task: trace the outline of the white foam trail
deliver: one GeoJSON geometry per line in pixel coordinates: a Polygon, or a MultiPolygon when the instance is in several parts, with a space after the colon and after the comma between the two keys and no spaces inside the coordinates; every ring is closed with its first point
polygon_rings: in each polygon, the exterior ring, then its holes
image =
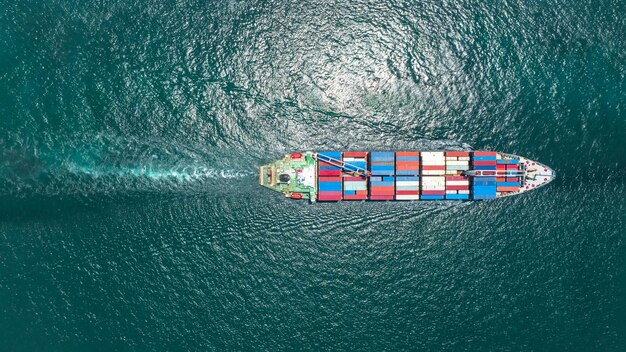
{"type": "Polygon", "coordinates": [[[218,169],[202,166],[189,166],[162,170],[157,168],[146,167],[128,168],[117,167],[107,168],[98,168],[76,165],[69,165],[68,171],[75,174],[79,174],[88,175],[95,178],[115,176],[116,177],[130,177],[145,178],[155,180],[173,180],[186,181],[206,179],[234,179],[247,177],[253,175],[253,172],[230,169],[218,169]]]}

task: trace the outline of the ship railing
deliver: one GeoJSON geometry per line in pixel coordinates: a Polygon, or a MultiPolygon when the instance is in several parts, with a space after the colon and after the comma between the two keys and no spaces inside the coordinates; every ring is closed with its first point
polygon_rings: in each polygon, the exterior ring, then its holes
{"type": "Polygon", "coordinates": [[[497,170],[499,171],[485,170],[467,170],[462,173],[462,175],[476,177],[521,177],[525,175],[524,171],[517,170],[513,171],[503,171],[497,170]]]}

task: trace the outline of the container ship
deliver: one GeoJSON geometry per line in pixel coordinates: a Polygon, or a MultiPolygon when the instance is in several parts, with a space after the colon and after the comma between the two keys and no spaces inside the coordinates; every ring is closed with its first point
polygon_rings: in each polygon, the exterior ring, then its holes
{"type": "Polygon", "coordinates": [[[520,156],[492,151],[400,151],[344,152],[334,151],[310,152],[287,154],[281,159],[259,167],[259,184],[293,199],[305,199],[312,202],[321,201],[327,202],[368,200],[375,201],[393,201],[444,200],[473,201],[494,199],[523,193],[545,185],[555,179],[556,173],[546,165],[520,156]]]}

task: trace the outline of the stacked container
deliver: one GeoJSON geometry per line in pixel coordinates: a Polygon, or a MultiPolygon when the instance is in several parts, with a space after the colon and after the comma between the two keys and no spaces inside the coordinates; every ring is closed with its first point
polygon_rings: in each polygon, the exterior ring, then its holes
{"type": "Polygon", "coordinates": [[[464,171],[469,170],[469,165],[470,157],[469,152],[446,152],[445,155],[446,163],[445,167],[446,175],[460,175],[464,171]]]}
{"type": "Polygon", "coordinates": [[[463,171],[469,170],[470,156],[469,152],[453,151],[445,152],[446,166],[446,186],[445,190],[446,192],[445,199],[469,199],[469,178],[466,176],[460,176],[463,171]]]}
{"type": "Polygon", "coordinates": [[[444,199],[445,191],[445,171],[446,165],[444,152],[421,152],[421,159],[422,167],[421,174],[422,176],[421,199],[425,200],[444,199]]]}
{"type": "Polygon", "coordinates": [[[421,200],[435,200],[444,199],[445,191],[445,176],[422,176],[421,200]]]}
{"type": "Polygon", "coordinates": [[[420,194],[419,171],[420,169],[420,152],[396,152],[396,172],[397,176],[396,179],[395,200],[420,200],[420,194]]]}
{"type": "Polygon", "coordinates": [[[446,176],[445,190],[446,192],[445,199],[460,199],[462,200],[469,199],[469,177],[465,176],[446,176]]]}
{"type": "Polygon", "coordinates": [[[396,152],[396,175],[401,175],[414,176],[419,175],[420,165],[420,152],[396,152]]]}
{"type": "Polygon", "coordinates": [[[343,152],[344,171],[348,171],[348,174],[343,177],[344,184],[343,185],[343,200],[363,200],[367,199],[367,181],[365,176],[355,176],[355,174],[350,174],[349,171],[355,171],[363,174],[367,169],[367,152],[343,152]]]}
{"type": "Polygon", "coordinates": [[[394,152],[370,152],[370,169],[371,173],[370,180],[370,200],[394,200],[394,186],[395,180],[393,176],[395,175],[394,156],[394,152]]]}
{"type": "Polygon", "coordinates": [[[444,152],[421,152],[422,170],[422,176],[435,175],[445,175],[446,163],[444,152]]]}
{"type": "Polygon", "coordinates": [[[318,201],[338,201],[342,199],[342,176],[341,178],[342,171],[340,166],[336,166],[341,163],[341,152],[320,152],[318,155],[318,201]]]}
{"type": "Polygon", "coordinates": [[[515,192],[519,191],[519,179],[517,173],[519,162],[517,159],[497,159],[497,170],[499,175],[503,174],[507,177],[497,177],[496,180],[497,192],[515,192]]]}
{"type": "Polygon", "coordinates": [[[496,152],[488,151],[479,151],[473,152],[472,165],[473,170],[492,171],[494,176],[477,176],[473,177],[472,188],[473,199],[479,200],[482,199],[496,199],[496,177],[495,177],[497,161],[496,160],[496,152]]]}

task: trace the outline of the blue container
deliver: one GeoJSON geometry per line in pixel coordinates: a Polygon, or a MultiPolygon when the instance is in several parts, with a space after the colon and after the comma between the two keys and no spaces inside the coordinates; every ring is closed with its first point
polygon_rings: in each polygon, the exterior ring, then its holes
{"type": "Polygon", "coordinates": [[[481,165],[477,166],[473,166],[473,169],[476,170],[491,170],[495,171],[496,169],[496,165],[486,165],[484,166],[481,165]]]}
{"type": "Polygon", "coordinates": [[[473,160],[478,161],[491,161],[496,160],[496,156],[475,156],[474,155],[473,160]]]}
{"type": "Polygon", "coordinates": [[[398,175],[417,175],[419,174],[419,170],[397,170],[396,173],[398,175]]]}
{"type": "Polygon", "coordinates": [[[491,184],[475,185],[472,185],[472,189],[481,189],[479,190],[488,189],[494,189],[495,191],[496,185],[495,183],[491,184]]]}
{"type": "Polygon", "coordinates": [[[496,183],[495,182],[491,183],[491,182],[489,183],[476,184],[472,184],[472,188],[479,188],[490,187],[495,189],[496,185],[496,183]]]}
{"type": "Polygon", "coordinates": [[[395,167],[392,165],[393,166],[383,165],[372,165],[371,168],[371,170],[389,170],[393,171],[395,167]]]}
{"type": "Polygon", "coordinates": [[[421,195],[421,199],[424,200],[440,200],[444,199],[444,196],[442,195],[421,195]]]}
{"type": "Polygon", "coordinates": [[[319,166],[319,170],[340,170],[340,168],[335,166],[319,166]]]}
{"type": "Polygon", "coordinates": [[[344,169],[350,171],[360,171],[365,170],[366,166],[366,163],[364,162],[349,162],[344,164],[344,169]]]}
{"type": "Polygon", "coordinates": [[[319,186],[318,187],[320,191],[341,191],[341,182],[319,182],[319,186]]]}
{"type": "Polygon", "coordinates": [[[519,164],[519,160],[515,159],[508,160],[502,159],[498,159],[497,162],[497,164],[519,164]]]}
{"type": "Polygon", "coordinates": [[[475,185],[491,185],[491,184],[495,185],[496,181],[496,177],[474,177],[472,181],[472,184],[475,185]]]}
{"type": "Polygon", "coordinates": [[[343,194],[346,195],[356,195],[356,191],[352,190],[344,190],[343,194]]]}
{"type": "Polygon", "coordinates": [[[419,161],[419,156],[397,156],[396,159],[398,161],[419,161]]]}
{"type": "Polygon", "coordinates": [[[469,195],[467,194],[446,194],[446,199],[469,199],[469,195]]]}
{"type": "Polygon", "coordinates": [[[371,182],[369,183],[373,186],[394,186],[394,182],[392,181],[390,182],[371,182]]]}
{"type": "Polygon", "coordinates": [[[394,181],[394,177],[392,176],[386,176],[388,177],[383,177],[383,181],[388,182],[392,182],[394,181]]]}
{"type": "Polygon", "coordinates": [[[378,182],[382,181],[382,177],[378,176],[374,176],[376,177],[371,177],[369,178],[370,182],[378,182]]]}
{"type": "Polygon", "coordinates": [[[495,189],[496,185],[496,183],[484,183],[480,184],[472,184],[472,188],[481,188],[490,187],[495,189]]]}
{"type": "Polygon", "coordinates": [[[370,152],[370,157],[372,161],[377,161],[394,160],[394,152],[370,152]]]}
{"type": "Polygon", "coordinates": [[[498,185],[496,186],[502,186],[509,187],[507,186],[514,187],[518,187],[519,185],[519,183],[517,182],[500,182],[496,184],[498,185]]]}
{"type": "Polygon", "coordinates": [[[328,151],[330,152],[319,152],[318,154],[318,158],[321,159],[326,159],[321,161],[328,161],[329,159],[330,158],[338,160],[341,160],[341,152],[334,152],[328,151]]]}
{"type": "Polygon", "coordinates": [[[475,195],[481,194],[482,195],[487,195],[491,194],[495,195],[496,193],[496,187],[486,186],[479,186],[477,187],[473,187],[472,189],[472,193],[475,195]]]}
{"type": "Polygon", "coordinates": [[[493,194],[475,194],[473,195],[473,199],[478,200],[491,199],[495,199],[496,197],[495,193],[493,194]]]}
{"type": "Polygon", "coordinates": [[[391,171],[385,170],[371,170],[371,174],[374,175],[378,176],[393,175],[394,173],[394,171],[392,169],[391,171]]]}
{"type": "Polygon", "coordinates": [[[396,178],[398,182],[403,181],[419,181],[419,177],[415,176],[398,176],[400,177],[396,177],[396,178]]]}

